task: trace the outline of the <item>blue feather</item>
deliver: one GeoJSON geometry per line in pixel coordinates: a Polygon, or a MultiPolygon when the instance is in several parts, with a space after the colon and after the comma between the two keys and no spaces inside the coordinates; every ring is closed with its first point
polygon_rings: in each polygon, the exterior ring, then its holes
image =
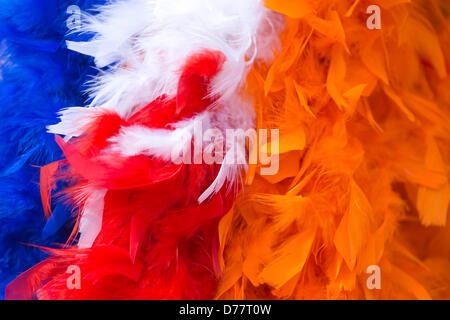
{"type": "Polygon", "coordinates": [[[67,50],[65,43],[67,30],[66,21],[69,17],[66,11],[70,5],[77,5],[84,11],[96,5],[105,3],[105,0],[0,0],[0,174],[0,300],[3,297],[6,285],[18,275],[45,258],[45,254],[40,250],[25,244],[48,246],[65,242],[72,223],[69,209],[60,204],[53,203],[55,217],[46,222],[42,208],[39,190],[39,167],[59,159],[62,155],[54,141],[54,137],[46,132],[45,125],[57,123],[56,112],[62,108],[77,105],[84,105],[86,97],[82,94],[83,84],[94,71],[90,59],[67,50]]]}
{"type": "Polygon", "coordinates": [[[42,232],[42,236],[44,239],[48,239],[55,235],[71,218],[70,209],[66,208],[63,204],[58,204],[53,211],[44,228],[42,232]]]}

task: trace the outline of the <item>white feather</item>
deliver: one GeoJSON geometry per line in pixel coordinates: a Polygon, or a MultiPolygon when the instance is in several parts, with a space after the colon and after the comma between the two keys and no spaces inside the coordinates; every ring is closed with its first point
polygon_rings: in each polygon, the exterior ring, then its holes
{"type": "Polygon", "coordinates": [[[79,230],[80,236],[78,244],[78,248],[90,248],[94,242],[101,230],[103,217],[104,202],[104,198],[106,194],[107,190],[105,189],[96,189],[91,191],[85,203],[81,217],[80,221],[79,230]]]}
{"type": "Polygon", "coordinates": [[[125,157],[129,157],[141,154],[143,155],[154,156],[165,160],[170,161],[173,154],[179,155],[191,142],[193,137],[196,124],[204,131],[210,127],[209,112],[205,112],[192,118],[168,125],[167,127],[172,129],[153,129],[139,125],[125,127],[120,130],[119,134],[109,139],[110,145],[103,151],[106,153],[117,153],[125,157]]]}
{"type": "Polygon", "coordinates": [[[90,122],[94,118],[90,115],[94,115],[95,111],[95,108],[74,107],[63,109],[58,112],[61,121],[58,124],[46,126],[49,133],[65,135],[64,136],[68,137],[76,137],[82,134],[84,129],[90,122]]]}
{"type": "MultiPolygon", "coordinates": [[[[103,68],[89,84],[89,92],[92,99],[91,107],[114,110],[124,118],[163,94],[170,97],[175,96],[181,69],[190,55],[204,49],[217,50],[225,55],[226,61],[221,71],[211,83],[210,94],[220,98],[209,110],[209,127],[219,128],[224,133],[226,129],[239,128],[244,130],[255,127],[254,112],[250,101],[243,100],[241,90],[248,72],[255,61],[270,62],[279,43],[278,34],[284,23],[281,16],[265,8],[262,0],[114,0],[103,6],[97,7],[97,15],[84,14],[81,32],[94,33],[93,38],[87,42],[68,42],[68,48],[94,57],[98,68],[103,68]]],[[[180,138],[191,131],[192,119],[173,125],[174,131],[162,129],[158,130],[136,127],[124,128],[117,136],[110,139],[111,146],[104,152],[119,152],[125,156],[140,154],[154,155],[168,159],[173,148],[181,148],[186,143],[180,138]]],[[[71,136],[79,135],[88,118],[78,117],[75,113],[90,113],[77,108],[63,111],[60,124],[49,126],[49,132],[71,136]]],[[[224,163],[216,179],[199,200],[204,200],[219,190],[228,181],[230,187],[237,182],[245,165],[224,163]]]]}
{"type": "MultiPolygon", "coordinates": [[[[201,203],[208,199],[221,190],[227,181],[228,183],[228,192],[233,188],[237,188],[237,184],[241,177],[242,170],[246,170],[249,166],[246,164],[240,164],[236,163],[235,154],[230,153],[226,153],[222,164],[218,174],[216,178],[213,182],[202,194],[198,199],[198,202],[201,203]]],[[[236,157],[246,156],[244,154],[240,154],[236,157]]]]}
{"type": "Polygon", "coordinates": [[[180,70],[188,56],[203,49],[220,50],[227,58],[222,72],[218,76],[212,88],[212,94],[216,94],[226,99],[234,94],[257,56],[264,60],[269,60],[278,40],[278,32],[281,26],[280,17],[264,7],[261,0],[117,0],[107,5],[99,7],[97,16],[85,15],[81,31],[95,34],[94,38],[87,42],[68,42],[69,48],[94,57],[98,67],[102,68],[114,63],[114,67],[99,73],[92,82],[90,88],[93,106],[100,106],[118,111],[120,115],[127,116],[137,106],[143,106],[162,94],[175,95],[180,70]]]}

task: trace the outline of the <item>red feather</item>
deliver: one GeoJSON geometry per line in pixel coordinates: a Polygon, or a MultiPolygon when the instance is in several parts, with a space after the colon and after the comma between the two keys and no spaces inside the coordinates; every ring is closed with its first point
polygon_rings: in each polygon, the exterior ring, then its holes
{"type": "MultiPolygon", "coordinates": [[[[60,137],[55,138],[67,158],[68,170],[63,176],[76,184],[65,192],[76,199],[76,191],[87,185],[108,190],[104,199],[102,228],[91,249],[79,249],[75,247],[63,250],[49,250],[53,256],[21,275],[8,286],[6,298],[73,299],[211,299],[216,288],[218,235],[217,231],[220,218],[230,209],[234,198],[223,190],[207,202],[198,205],[198,197],[213,181],[219,170],[219,165],[176,165],[158,158],[141,155],[129,157],[103,152],[108,146],[108,139],[117,134],[122,127],[139,124],[152,128],[162,128],[167,125],[205,110],[216,99],[207,95],[211,80],[221,69],[225,59],[221,52],[203,51],[188,59],[179,81],[177,97],[170,99],[162,95],[127,119],[123,119],[113,112],[100,112],[86,129],[83,135],[67,143],[60,137]],[[66,284],[68,276],[66,269],[71,265],[79,266],[81,273],[81,289],[69,290],[66,284]]],[[[55,164],[43,170],[41,187],[44,204],[52,185],[51,175],[55,175],[55,164]]]]}

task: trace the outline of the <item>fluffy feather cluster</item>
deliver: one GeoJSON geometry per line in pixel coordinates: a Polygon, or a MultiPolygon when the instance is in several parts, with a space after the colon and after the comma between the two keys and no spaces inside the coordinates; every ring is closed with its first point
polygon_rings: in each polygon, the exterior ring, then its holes
{"type": "MultiPolygon", "coordinates": [[[[212,298],[215,292],[216,278],[219,273],[217,253],[219,220],[231,207],[235,193],[227,191],[233,186],[237,186],[244,164],[174,164],[170,155],[188,149],[199,141],[192,140],[195,121],[200,122],[203,130],[214,128],[224,133],[228,129],[238,128],[244,130],[254,127],[254,112],[241,90],[245,77],[255,61],[270,62],[282,20],[279,15],[272,13],[257,0],[242,1],[231,7],[227,1],[179,1],[119,0],[98,8],[96,16],[84,15],[80,31],[94,34],[87,42],[68,42],[69,48],[94,57],[97,68],[103,68],[92,81],[90,88],[92,102],[88,108],[75,107],[62,110],[60,123],[48,127],[50,132],[65,136],[65,141],[58,136],[57,141],[66,158],[42,167],[40,187],[46,214],[51,220],[50,197],[59,181],[69,185],[63,192],[63,197],[77,210],[77,223],[65,250],[49,250],[53,256],[20,276],[7,287],[7,298],[72,299],[149,299],[160,298],[173,299],[212,298]],[[83,287],[79,290],[69,290],[66,284],[67,274],[61,271],[75,264],[81,269],[83,287]]],[[[200,154],[206,145],[200,140],[200,154]]],[[[225,147],[225,157],[232,153],[225,147]]]]}
{"type": "Polygon", "coordinates": [[[61,153],[54,141],[54,137],[46,132],[45,126],[55,121],[57,112],[60,108],[83,103],[82,86],[90,72],[89,59],[68,51],[65,44],[67,30],[66,21],[69,17],[66,9],[73,4],[86,9],[104,0],[90,1],[86,0],[74,1],[39,0],[5,0],[0,2],[0,116],[2,120],[0,126],[0,190],[2,195],[0,199],[0,298],[3,297],[6,284],[19,274],[45,257],[42,251],[25,244],[51,245],[51,243],[64,241],[67,231],[63,228],[70,215],[70,210],[61,205],[56,208],[59,223],[53,224],[51,220],[44,229],[46,222],[42,212],[39,190],[39,167],[62,157],[61,153]]]}
{"type": "Polygon", "coordinates": [[[448,223],[450,138],[450,64],[449,7],[447,1],[312,1],[266,0],[268,7],[287,16],[287,26],[282,35],[282,49],[271,66],[255,68],[248,77],[248,90],[254,95],[259,128],[280,128],[280,170],[278,175],[269,177],[259,176],[257,167],[250,169],[247,179],[251,183],[240,196],[233,211],[221,221],[220,230],[222,261],[225,272],[217,294],[218,298],[344,299],[422,299],[450,297],[450,231],[448,223]],[[379,31],[366,29],[366,8],[373,4],[380,5],[382,12],[382,27],[379,31]],[[379,265],[381,272],[381,290],[369,290],[366,281],[369,276],[366,272],[370,265],[379,265]]]}
{"type": "MultiPolygon", "coordinates": [[[[81,107],[80,83],[86,75],[88,57],[69,63],[79,69],[64,69],[68,54],[62,46],[53,1],[32,12],[15,15],[22,7],[15,0],[0,7],[3,19],[0,70],[0,96],[9,108],[2,108],[2,133],[12,130],[14,136],[2,134],[2,191],[7,195],[0,200],[0,246],[11,274],[0,269],[2,282],[41,258],[33,255],[23,262],[19,241],[48,246],[39,236],[44,223],[44,235],[55,235],[74,215],[75,224],[63,249],[44,249],[52,255],[13,280],[6,289],[6,298],[35,299],[392,299],[450,298],[449,164],[450,160],[450,8],[446,0],[295,0],[242,0],[231,3],[227,0],[115,0],[82,15],[82,27],[66,42],[69,48],[93,59],[98,71],[88,83],[89,105],[81,107]],[[176,163],[171,156],[187,151],[195,160],[208,146],[195,140],[195,128],[199,123],[203,129],[280,129],[279,137],[262,146],[278,145],[279,171],[273,175],[262,175],[263,164],[176,163]],[[30,165],[40,165],[40,193],[47,222],[40,221],[37,196],[27,188],[38,172],[30,165]],[[381,8],[382,29],[368,30],[366,8],[375,4],[381,8]],[[376,265],[381,269],[381,290],[369,290],[367,268],[376,265]],[[69,267],[79,267],[82,287],[71,291],[67,285],[69,267]],[[46,124],[64,155],[62,160],[44,132],[46,124]],[[60,111],[60,122],[53,121],[54,108],[73,106],[60,111]],[[246,170],[245,187],[239,183],[246,170]],[[31,26],[23,26],[25,19],[33,22],[31,26]]],[[[224,157],[236,156],[225,143],[224,157]]]]}

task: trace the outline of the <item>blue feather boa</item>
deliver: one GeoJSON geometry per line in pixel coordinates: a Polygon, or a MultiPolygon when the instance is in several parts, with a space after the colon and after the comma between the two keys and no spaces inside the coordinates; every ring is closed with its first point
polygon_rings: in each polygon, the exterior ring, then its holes
{"type": "Polygon", "coordinates": [[[66,9],[71,5],[78,5],[83,11],[102,3],[106,0],[0,0],[0,168],[0,298],[3,298],[6,285],[19,274],[45,258],[44,253],[40,250],[24,244],[48,246],[65,241],[71,223],[70,212],[60,204],[54,204],[54,218],[46,221],[42,208],[39,190],[39,167],[61,158],[61,154],[54,141],[54,137],[46,132],[45,126],[56,123],[56,112],[62,108],[77,105],[84,105],[86,97],[82,95],[83,85],[89,75],[94,73],[90,59],[67,50],[65,43],[68,28],[66,23],[70,16],[66,9]]]}

